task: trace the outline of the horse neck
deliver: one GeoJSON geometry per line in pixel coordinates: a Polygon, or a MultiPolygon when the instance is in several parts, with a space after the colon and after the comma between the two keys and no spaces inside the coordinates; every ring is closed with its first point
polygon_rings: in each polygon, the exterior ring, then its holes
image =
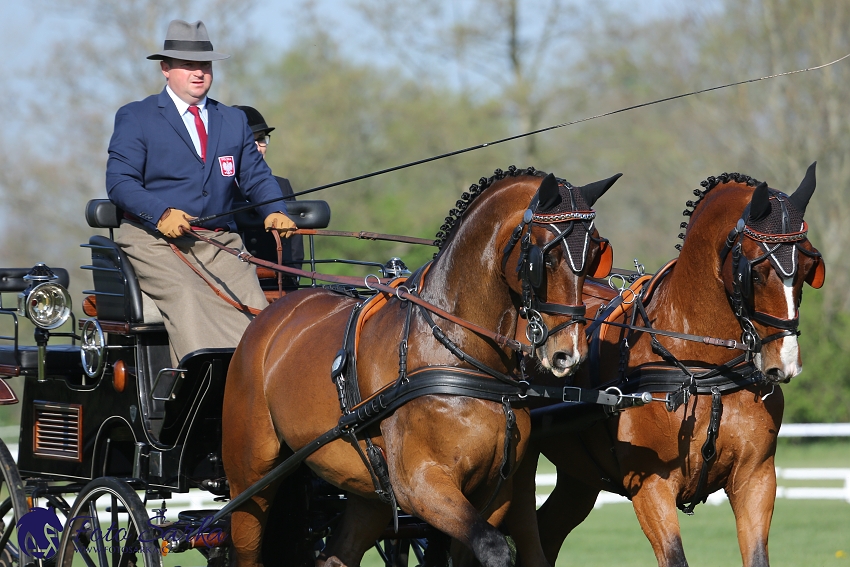
{"type": "Polygon", "coordinates": [[[647,311],[656,328],[723,338],[739,338],[741,329],[728,300],[721,274],[721,263],[720,252],[730,230],[735,226],[751,196],[752,188],[737,184],[729,184],[715,188],[706,195],[692,216],[681,252],[675,268],[660,284],[647,311]]]}
{"type": "MultiPolygon", "coordinates": [[[[515,324],[516,310],[507,284],[502,274],[502,250],[512,230],[520,221],[523,213],[539,185],[539,178],[532,178],[528,181],[507,180],[495,184],[479,197],[459,221],[456,229],[428,274],[423,296],[427,300],[455,315],[490,329],[510,330],[507,318],[515,324]]],[[[513,267],[508,265],[506,271],[513,267]]]]}

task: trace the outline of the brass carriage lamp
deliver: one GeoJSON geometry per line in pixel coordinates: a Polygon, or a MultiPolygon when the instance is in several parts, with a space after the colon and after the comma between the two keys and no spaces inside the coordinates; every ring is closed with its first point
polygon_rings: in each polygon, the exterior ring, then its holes
{"type": "Polygon", "coordinates": [[[49,337],[49,330],[57,328],[66,322],[71,313],[71,299],[66,289],[58,281],[58,276],[45,264],[39,262],[23,279],[29,283],[28,287],[18,294],[18,315],[27,318],[32,321],[35,326],[34,334],[36,343],[38,347],[38,381],[46,380],[44,364],[47,344],[49,337]]]}

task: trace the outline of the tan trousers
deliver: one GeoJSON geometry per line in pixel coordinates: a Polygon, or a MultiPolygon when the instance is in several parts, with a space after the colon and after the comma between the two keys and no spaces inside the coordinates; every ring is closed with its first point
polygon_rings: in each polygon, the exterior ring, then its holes
{"type": "MultiPolygon", "coordinates": [[[[157,233],[132,222],[122,221],[121,226],[116,232],[115,241],[128,256],[136,272],[141,289],[151,297],[162,314],[170,342],[172,362],[175,368],[185,355],[202,348],[235,348],[253,317],[236,309],[221,298],[179,258],[169,246],[169,241],[157,233]]],[[[184,236],[171,241],[198,270],[222,292],[239,302],[258,309],[266,307],[268,303],[258,282],[255,267],[216,247],[190,237],[184,236]]],[[[202,234],[232,248],[243,250],[243,242],[238,234],[227,232],[200,231],[202,234]]]]}

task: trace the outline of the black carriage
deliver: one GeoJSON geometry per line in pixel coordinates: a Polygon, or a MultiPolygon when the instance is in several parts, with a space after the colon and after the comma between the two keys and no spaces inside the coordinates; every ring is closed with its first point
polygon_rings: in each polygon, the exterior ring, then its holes
{"type": "MultiPolygon", "coordinates": [[[[83,246],[91,250],[91,264],[82,267],[92,273],[94,289],[85,291],[84,310],[89,317],[77,322],[70,310],[67,270],[38,265],[32,269],[0,269],[0,291],[18,293],[18,309],[0,306],[0,314],[12,322],[14,331],[0,342],[0,376],[24,378],[17,464],[4,443],[0,440],[0,460],[5,488],[1,505],[0,565],[160,565],[164,555],[198,548],[208,565],[227,565],[227,517],[211,523],[212,509],[183,510],[174,517],[167,511],[172,494],[205,491],[207,501],[229,499],[229,489],[221,461],[221,408],[227,370],[234,349],[201,349],[186,356],[175,369],[171,367],[168,339],[159,310],[140,289],[131,263],[112,239],[112,229],[118,228],[123,213],[107,200],[94,200],[87,205],[86,218],[92,228],[109,229],[109,236],[95,235],[83,246]],[[36,346],[21,345],[18,326],[20,316],[34,322],[36,346]],[[55,331],[69,317],[74,332],[55,331]]],[[[287,484],[273,508],[276,536],[271,564],[311,565],[344,505],[344,495],[302,467],[285,479],[287,484]]],[[[402,516],[400,529],[377,547],[387,565],[404,563],[411,547],[421,560],[427,525],[402,516]]],[[[236,218],[248,252],[257,257],[278,261],[274,243],[257,215],[245,211],[236,218]]],[[[331,210],[323,200],[290,202],[289,212],[298,217],[300,228],[321,229],[328,225],[331,210]]],[[[261,285],[273,297],[282,285],[291,289],[299,284],[295,277],[282,282],[260,271],[261,285]]],[[[382,269],[382,275],[399,275],[406,270],[397,258],[387,264],[365,263],[382,269]]],[[[0,383],[0,403],[19,403],[4,379],[0,383]]],[[[314,269],[317,263],[311,234],[306,262],[314,269]]]]}

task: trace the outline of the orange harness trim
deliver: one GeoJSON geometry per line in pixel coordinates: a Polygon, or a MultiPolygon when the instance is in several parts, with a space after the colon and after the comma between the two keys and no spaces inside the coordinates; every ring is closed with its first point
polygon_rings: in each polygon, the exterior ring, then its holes
{"type": "MultiPolygon", "coordinates": [[[[362,309],[358,318],[355,330],[354,349],[355,357],[358,351],[359,343],[362,330],[366,322],[388,304],[388,302],[391,297],[387,292],[381,292],[368,300],[362,309]]],[[[390,287],[396,289],[402,285],[408,279],[400,277],[392,280],[385,285],[390,287]]],[[[421,279],[423,283],[422,287],[424,288],[424,279],[432,264],[429,263],[423,271],[421,279]]]]}
{"type": "Polygon", "coordinates": [[[644,300],[648,304],[657,285],[661,280],[674,266],[679,258],[674,258],[653,275],[644,275],[640,277],[622,292],[624,300],[611,311],[600,326],[599,337],[604,340],[607,332],[610,327],[607,323],[616,321],[630,312],[636,297],[643,292],[645,295],[644,300]]]}

